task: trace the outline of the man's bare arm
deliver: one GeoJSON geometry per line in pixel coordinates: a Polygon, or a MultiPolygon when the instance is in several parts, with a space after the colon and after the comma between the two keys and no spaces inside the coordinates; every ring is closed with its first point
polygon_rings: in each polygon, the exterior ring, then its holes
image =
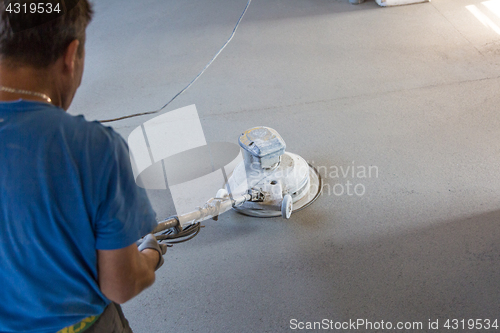
{"type": "Polygon", "coordinates": [[[139,253],[136,243],[125,248],[116,250],[97,250],[98,266],[98,281],[101,290],[108,299],[120,304],[124,303],[137,295],[152,284],[155,279],[155,270],[160,259],[158,251],[151,249],[145,249],[139,253]]]}

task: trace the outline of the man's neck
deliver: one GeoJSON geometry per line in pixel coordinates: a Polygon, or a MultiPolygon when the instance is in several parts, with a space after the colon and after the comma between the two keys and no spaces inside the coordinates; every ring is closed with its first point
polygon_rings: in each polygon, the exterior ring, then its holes
{"type": "Polygon", "coordinates": [[[41,69],[25,66],[20,66],[10,65],[0,62],[0,86],[1,86],[13,89],[16,91],[0,91],[0,101],[14,101],[19,99],[48,102],[48,99],[42,95],[44,95],[51,99],[51,104],[58,105],[60,98],[58,97],[57,90],[53,88],[54,84],[50,78],[50,67],[47,69],[41,69]]]}

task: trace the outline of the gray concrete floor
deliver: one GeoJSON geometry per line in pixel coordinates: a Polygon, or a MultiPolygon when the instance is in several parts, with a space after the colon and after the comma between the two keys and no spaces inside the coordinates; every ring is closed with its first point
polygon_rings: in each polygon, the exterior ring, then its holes
{"type": "MultiPolygon", "coordinates": [[[[260,124],[275,128],[287,142],[287,149],[322,167],[326,191],[314,205],[293,215],[290,220],[248,218],[229,211],[217,222],[208,220],[198,238],[171,248],[153,286],[123,306],[135,333],[166,332],[290,332],[290,319],[301,321],[365,319],[375,322],[422,321],[426,331],[428,321],[440,319],[440,332],[446,319],[500,319],[499,170],[500,154],[500,36],[489,26],[485,26],[465,7],[472,4],[498,26],[500,21],[480,0],[435,0],[430,3],[388,8],[379,8],[373,0],[354,7],[345,0],[254,0],[233,41],[194,86],[170,105],[167,111],[196,103],[208,142],[236,142],[240,132],[260,124]],[[368,178],[336,175],[332,169],[377,166],[379,174],[368,178]],[[346,181],[364,186],[365,195],[338,195],[346,181]]],[[[86,73],[70,114],[84,114],[87,119],[101,119],[158,109],[191,80],[226,41],[247,0],[181,1],[155,1],[109,0],[95,2],[96,16],[88,30],[86,73]]],[[[162,191],[148,191],[159,218],[173,214],[172,200],[162,191]]],[[[150,116],[116,122],[112,126],[125,137],[150,116]]]]}

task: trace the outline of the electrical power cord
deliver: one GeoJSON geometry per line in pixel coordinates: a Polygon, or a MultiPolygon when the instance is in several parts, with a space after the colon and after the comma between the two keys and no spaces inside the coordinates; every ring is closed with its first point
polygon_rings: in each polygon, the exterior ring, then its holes
{"type": "Polygon", "coordinates": [[[157,240],[165,243],[168,245],[176,244],[180,243],[185,242],[197,236],[202,227],[200,222],[195,223],[184,227],[180,232],[176,233],[169,229],[156,235],[157,240]]]}
{"type": "Polygon", "coordinates": [[[177,93],[174,97],[158,110],[139,113],[134,114],[120,117],[112,119],[102,120],[98,120],[102,123],[113,122],[134,117],[141,116],[158,113],[168,106],[174,100],[183,93],[195,83],[198,79],[208,68],[215,60],[219,55],[226,47],[233,38],[240,23],[246,12],[252,0],[248,0],[247,4],[244,10],[240,16],[229,38],[226,42],[207,65],[203,69],[187,86],[177,93]]]}

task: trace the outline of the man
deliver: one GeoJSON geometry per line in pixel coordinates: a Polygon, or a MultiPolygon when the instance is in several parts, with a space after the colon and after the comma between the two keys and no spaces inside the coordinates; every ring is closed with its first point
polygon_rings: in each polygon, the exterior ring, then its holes
{"type": "Polygon", "coordinates": [[[154,282],[156,269],[163,263],[164,247],[160,247],[151,234],[138,250],[135,241],[152,231],[156,225],[155,215],[144,191],[135,184],[125,141],[110,128],[65,113],[69,106],[81,81],[84,65],[85,30],[92,17],[92,9],[87,0],[44,1],[61,10],[61,16],[47,20],[46,13],[22,13],[24,0],[16,1],[0,1],[1,16],[0,23],[0,287],[0,332],[131,332],[118,304],[131,299],[154,282]],[[21,3],[21,12],[13,15],[14,3],[21,3]]]}

